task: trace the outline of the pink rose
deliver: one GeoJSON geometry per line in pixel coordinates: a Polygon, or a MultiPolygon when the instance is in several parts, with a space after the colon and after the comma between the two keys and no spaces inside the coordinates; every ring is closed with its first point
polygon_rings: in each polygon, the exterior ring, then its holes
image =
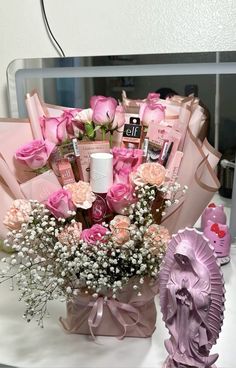
{"type": "Polygon", "coordinates": [[[114,241],[118,244],[121,245],[130,240],[130,227],[131,223],[129,218],[125,216],[119,215],[118,215],[114,217],[114,218],[110,223],[110,227],[114,241]]]}
{"type": "Polygon", "coordinates": [[[142,164],[138,167],[136,172],[132,173],[131,173],[130,177],[131,181],[134,185],[143,185],[148,184],[153,185],[160,186],[164,183],[165,179],[166,172],[165,167],[157,163],[145,163],[143,164],[142,164]]]}
{"type": "Polygon", "coordinates": [[[149,123],[152,122],[158,123],[163,120],[164,120],[165,116],[165,111],[164,113],[165,108],[166,107],[162,105],[157,103],[153,100],[152,99],[141,105],[139,113],[140,120],[141,120],[143,125],[145,126],[149,126],[149,123]]]}
{"type": "Polygon", "coordinates": [[[104,226],[97,224],[96,224],[91,227],[91,228],[83,230],[81,234],[81,239],[85,242],[92,245],[97,243],[98,242],[106,242],[105,235],[107,234],[108,230],[104,226]]]}
{"type": "Polygon", "coordinates": [[[24,223],[27,223],[32,210],[31,204],[29,201],[22,199],[18,199],[16,200],[15,200],[10,208],[7,212],[3,222],[5,226],[11,230],[18,230],[22,227],[20,226],[24,223]]]}
{"type": "Polygon", "coordinates": [[[34,140],[29,143],[22,146],[16,151],[15,156],[16,159],[24,163],[33,170],[41,168],[46,164],[50,155],[54,149],[55,148],[55,144],[46,140],[42,140],[38,139],[34,140]]]}
{"type": "Polygon", "coordinates": [[[125,214],[127,211],[127,207],[136,202],[136,198],[134,195],[134,188],[130,185],[119,183],[121,184],[114,184],[109,190],[106,197],[107,204],[111,211],[120,214],[125,214]]]}
{"type": "Polygon", "coordinates": [[[91,108],[87,108],[89,109],[84,109],[78,112],[75,116],[73,122],[73,127],[75,136],[77,136],[77,137],[84,134],[86,130],[85,128],[85,124],[87,123],[91,123],[92,119],[92,114],[93,112],[91,108]]]}
{"type": "Polygon", "coordinates": [[[118,105],[116,108],[115,115],[114,119],[111,125],[111,129],[113,130],[121,128],[124,125],[125,121],[125,111],[123,107],[124,106],[118,105]]]}
{"type": "Polygon", "coordinates": [[[65,228],[59,233],[57,237],[60,243],[70,246],[77,245],[79,242],[81,237],[82,229],[82,224],[79,222],[75,222],[65,226],[65,228]]]}
{"type": "Polygon", "coordinates": [[[53,215],[57,218],[61,217],[62,218],[66,218],[72,216],[67,212],[71,211],[75,211],[75,207],[72,201],[71,197],[71,193],[64,189],[60,189],[50,195],[46,203],[46,206],[53,215]]]}
{"type": "Polygon", "coordinates": [[[149,241],[149,243],[151,247],[151,253],[158,256],[161,252],[165,252],[167,248],[169,240],[170,240],[170,235],[167,229],[163,226],[155,224],[151,224],[147,229],[144,235],[144,238],[149,241]]]}
{"type": "Polygon", "coordinates": [[[158,101],[160,98],[160,94],[159,93],[151,92],[152,93],[148,93],[147,100],[151,101],[150,100],[158,101]]]}
{"type": "Polygon", "coordinates": [[[113,167],[114,183],[119,183],[128,184],[129,182],[129,175],[131,172],[136,170],[138,166],[142,163],[142,160],[143,150],[139,149],[131,149],[114,147],[112,151],[113,157],[113,167]]]}
{"type": "Polygon", "coordinates": [[[45,117],[40,118],[40,124],[42,132],[44,138],[56,144],[59,144],[65,141],[70,138],[74,137],[75,133],[74,132],[74,116],[81,110],[79,109],[72,109],[70,110],[64,110],[61,116],[57,117],[45,117]]]}
{"type": "Polygon", "coordinates": [[[71,197],[74,204],[77,208],[88,209],[92,207],[92,203],[95,201],[96,197],[94,193],[92,191],[90,184],[86,182],[80,181],[78,182],[65,185],[65,189],[71,193],[71,197]]]}
{"type": "Polygon", "coordinates": [[[84,124],[88,122],[91,122],[92,120],[93,110],[90,108],[86,109],[84,109],[80,111],[76,114],[74,118],[76,122],[77,121],[78,121],[84,124]]]}
{"type": "Polygon", "coordinates": [[[90,100],[90,104],[92,108],[93,112],[92,119],[95,124],[102,125],[108,125],[113,122],[115,115],[117,104],[117,102],[114,98],[110,97],[98,96],[92,96],[90,100]]]}

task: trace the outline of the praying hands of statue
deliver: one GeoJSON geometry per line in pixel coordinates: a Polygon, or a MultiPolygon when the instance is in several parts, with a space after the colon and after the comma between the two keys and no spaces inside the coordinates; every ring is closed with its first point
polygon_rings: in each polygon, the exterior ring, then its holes
{"type": "Polygon", "coordinates": [[[191,311],[193,308],[192,297],[189,291],[188,290],[189,286],[189,282],[187,279],[183,279],[181,285],[181,289],[177,290],[176,295],[176,299],[182,304],[183,304],[187,305],[190,309],[191,311]]]}

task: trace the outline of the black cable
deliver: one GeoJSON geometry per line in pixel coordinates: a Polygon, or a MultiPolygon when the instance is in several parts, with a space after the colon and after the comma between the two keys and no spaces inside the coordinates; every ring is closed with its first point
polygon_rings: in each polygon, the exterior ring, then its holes
{"type": "Polygon", "coordinates": [[[53,32],[51,30],[47,17],[44,4],[44,0],[40,0],[41,4],[41,6],[42,14],[45,25],[47,32],[50,37],[50,39],[54,47],[60,56],[66,57],[63,50],[53,34],[53,32]]]}

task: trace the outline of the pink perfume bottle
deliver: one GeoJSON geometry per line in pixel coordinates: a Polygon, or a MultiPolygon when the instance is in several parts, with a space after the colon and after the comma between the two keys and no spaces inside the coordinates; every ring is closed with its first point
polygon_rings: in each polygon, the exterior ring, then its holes
{"type": "Polygon", "coordinates": [[[214,248],[218,259],[219,259],[221,265],[228,263],[230,260],[230,253],[231,237],[229,229],[227,225],[214,222],[210,221],[209,219],[206,226],[204,229],[204,235],[209,239],[211,244],[214,248]]]}
{"type": "Polygon", "coordinates": [[[208,220],[210,220],[215,223],[224,224],[226,224],[227,218],[226,220],[226,215],[224,211],[224,206],[222,205],[217,206],[213,203],[210,203],[205,209],[202,214],[201,219],[201,228],[203,232],[206,226],[207,226],[208,220]]]}
{"type": "Polygon", "coordinates": [[[105,153],[94,153],[90,155],[90,183],[92,190],[96,195],[96,200],[94,201],[90,212],[91,214],[92,221],[96,223],[102,223],[110,215],[108,207],[106,201],[106,195],[113,183],[113,155],[109,153],[105,153]]]}

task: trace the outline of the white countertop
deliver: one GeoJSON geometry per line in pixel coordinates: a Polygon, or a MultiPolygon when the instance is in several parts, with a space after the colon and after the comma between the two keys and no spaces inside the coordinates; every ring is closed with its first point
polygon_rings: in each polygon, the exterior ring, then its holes
{"type": "MultiPolygon", "coordinates": [[[[65,316],[65,303],[55,302],[50,303],[51,317],[46,320],[44,329],[39,328],[34,320],[28,324],[21,317],[24,310],[24,302],[20,303],[17,298],[17,293],[9,290],[9,285],[0,285],[0,333],[1,337],[0,350],[0,363],[22,367],[43,367],[47,368],[51,367],[64,368],[62,367],[91,368],[161,368],[167,354],[164,347],[164,339],[168,338],[168,333],[161,318],[158,297],[156,298],[158,315],[156,330],[151,338],[126,338],[120,341],[112,337],[99,337],[95,342],[85,336],[69,334],[64,332],[58,321],[59,316],[65,316]]],[[[234,342],[236,323],[236,244],[231,247],[231,262],[222,267],[225,280],[226,292],[226,307],[224,323],[219,339],[211,351],[219,353],[219,358],[216,363],[218,368],[235,368],[234,342]]]]}

